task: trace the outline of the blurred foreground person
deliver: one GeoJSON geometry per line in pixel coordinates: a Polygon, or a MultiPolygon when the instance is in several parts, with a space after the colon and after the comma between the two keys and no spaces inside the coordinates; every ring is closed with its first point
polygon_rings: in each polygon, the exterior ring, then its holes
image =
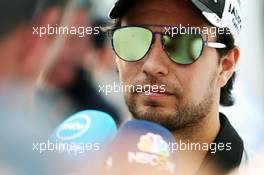
{"type": "Polygon", "coordinates": [[[33,147],[33,143],[43,141],[49,133],[50,127],[46,121],[38,119],[38,115],[35,111],[33,96],[35,88],[35,84],[42,65],[45,61],[44,56],[47,52],[47,48],[52,41],[52,37],[41,37],[33,34],[33,27],[38,26],[45,26],[48,24],[52,24],[60,18],[61,9],[56,6],[60,4],[60,1],[28,0],[22,2],[19,0],[0,0],[0,19],[1,23],[0,28],[0,114],[0,139],[1,143],[0,148],[0,170],[1,174],[12,175],[60,174],[60,168],[50,156],[44,156],[39,154],[33,147]]]}
{"type": "MultiPolygon", "coordinates": [[[[94,109],[106,112],[113,116],[114,120],[119,124],[119,115],[116,109],[103,98],[98,92],[98,90],[95,86],[92,76],[89,72],[92,67],[84,66],[84,58],[86,53],[89,53],[93,59],[98,59],[93,57],[93,46],[92,35],[98,35],[99,33],[98,27],[92,26],[90,10],[91,6],[92,5],[83,3],[87,1],[76,1],[75,7],[74,11],[69,18],[68,25],[69,28],[91,28],[91,34],[85,34],[79,33],[66,35],[61,48],[54,61],[47,70],[46,74],[43,75],[43,83],[38,92],[39,102],[50,105],[43,109],[56,114],[58,120],[62,120],[76,112],[87,109],[94,109]]],[[[48,114],[44,114],[44,117],[48,114]]]]}

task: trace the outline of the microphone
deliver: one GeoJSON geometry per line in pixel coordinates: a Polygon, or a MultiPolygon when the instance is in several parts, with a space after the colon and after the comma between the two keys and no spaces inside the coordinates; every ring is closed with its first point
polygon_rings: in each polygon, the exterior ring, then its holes
{"type": "Polygon", "coordinates": [[[66,165],[66,169],[67,173],[76,174],[87,174],[88,171],[90,175],[91,174],[97,174],[98,163],[102,157],[103,150],[105,149],[117,131],[117,127],[114,121],[110,115],[104,112],[99,111],[95,110],[85,110],[75,114],[71,116],[55,129],[50,138],[49,141],[56,145],[59,153],[63,153],[61,159],[66,165]]]}
{"type": "Polygon", "coordinates": [[[102,174],[107,175],[136,175],[145,175],[147,174],[156,175],[173,174],[175,171],[175,165],[177,158],[170,150],[169,145],[176,142],[172,134],[168,130],[161,126],[157,124],[148,121],[140,120],[133,120],[124,124],[120,129],[116,136],[113,140],[106,154],[105,167],[102,174]]]}
{"type": "Polygon", "coordinates": [[[117,131],[117,127],[114,121],[110,115],[104,112],[99,111],[95,110],[85,110],[80,112],[79,112],[71,116],[67,119],[60,125],[56,128],[51,137],[51,140],[55,141],[64,142],[73,142],[78,143],[95,142],[104,143],[110,140],[114,135],[117,131]]]}

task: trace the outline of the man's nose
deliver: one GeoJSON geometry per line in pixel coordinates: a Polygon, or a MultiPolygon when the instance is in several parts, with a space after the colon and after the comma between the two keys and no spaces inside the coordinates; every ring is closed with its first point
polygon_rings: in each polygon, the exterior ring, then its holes
{"type": "Polygon", "coordinates": [[[166,76],[169,72],[169,67],[170,61],[167,56],[163,49],[163,48],[160,37],[161,37],[160,35],[156,35],[156,37],[155,41],[152,46],[149,52],[145,57],[144,60],[143,58],[144,63],[142,67],[142,71],[146,74],[153,76],[166,76]]]}

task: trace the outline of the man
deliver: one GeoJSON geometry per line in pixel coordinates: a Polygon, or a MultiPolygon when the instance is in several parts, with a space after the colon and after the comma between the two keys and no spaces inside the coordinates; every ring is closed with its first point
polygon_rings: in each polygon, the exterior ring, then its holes
{"type": "Polygon", "coordinates": [[[125,85],[141,86],[152,85],[158,85],[160,89],[156,90],[149,88],[143,92],[131,91],[125,91],[126,104],[134,118],[152,121],[162,125],[171,131],[177,142],[194,143],[201,145],[215,143],[215,147],[208,149],[192,149],[179,151],[179,163],[177,163],[177,174],[223,174],[241,165],[244,149],[243,142],[224,114],[219,113],[219,102],[225,106],[231,106],[233,102],[231,94],[232,86],[235,75],[234,71],[238,61],[240,52],[234,44],[233,36],[237,36],[241,28],[239,1],[228,1],[220,0],[216,1],[196,0],[189,1],[173,0],[154,0],[150,1],[126,0],[118,0],[110,13],[110,18],[115,19],[115,28],[112,32],[112,40],[113,48],[117,56],[116,61],[120,79],[125,85]],[[204,28],[217,27],[217,29],[225,28],[225,32],[216,37],[211,33],[205,35],[198,33],[179,33],[173,36],[172,26],[179,26],[204,28]],[[211,150],[217,148],[216,153],[211,150]],[[222,149],[218,149],[221,144],[222,149]]]}

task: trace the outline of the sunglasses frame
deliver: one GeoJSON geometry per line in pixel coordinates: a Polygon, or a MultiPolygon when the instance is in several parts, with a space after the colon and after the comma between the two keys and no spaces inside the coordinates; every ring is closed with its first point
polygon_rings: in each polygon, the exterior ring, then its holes
{"type": "Polygon", "coordinates": [[[203,52],[205,46],[217,49],[224,49],[228,47],[225,44],[217,42],[209,42],[208,40],[208,36],[207,34],[197,33],[198,36],[199,34],[203,42],[203,44],[202,49],[199,56],[191,63],[184,64],[180,63],[177,63],[174,59],[169,56],[164,46],[163,36],[166,35],[170,37],[172,36],[166,34],[163,32],[156,32],[152,31],[149,27],[146,26],[159,27],[167,27],[164,25],[126,25],[128,26],[115,27],[109,30],[111,39],[111,42],[112,48],[116,55],[122,60],[128,62],[136,62],[141,60],[148,54],[152,47],[152,46],[156,39],[156,35],[159,34],[161,35],[160,39],[163,47],[163,50],[166,54],[169,59],[175,63],[181,65],[189,65],[195,63],[201,56],[203,52]],[[146,29],[152,33],[152,40],[146,53],[139,59],[130,61],[131,60],[127,60],[119,56],[114,47],[114,43],[113,39],[114,33],[118,30],[126,28],[130,28],[132,27],[146,29]]]}

